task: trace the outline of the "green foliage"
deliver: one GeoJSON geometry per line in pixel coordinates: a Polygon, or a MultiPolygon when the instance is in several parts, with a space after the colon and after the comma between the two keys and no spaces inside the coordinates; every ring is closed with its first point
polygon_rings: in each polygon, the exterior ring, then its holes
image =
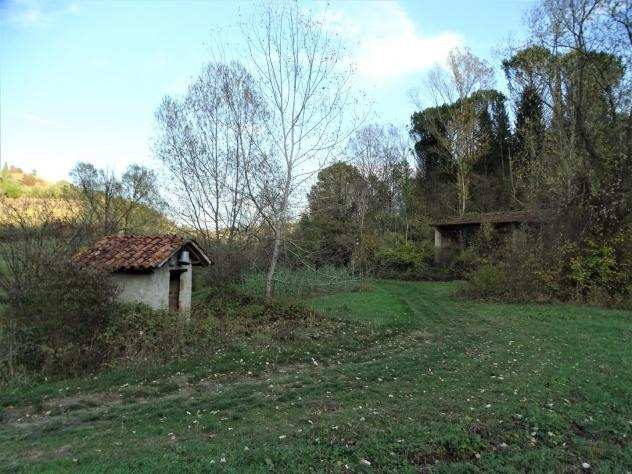
{"type": "MultiPolygon", "coordinates": [[[[327,265],[316,269],[308,267],[298,269],[280,268],[275,274],[275,292],[278,297],[284,299],[295,299],[318,294],[341,291],[352,291],[361,287],[362,280],[350,272],[347,268],[331,265],[327,265]]],[[[261,295],[265,286],[265,272],[257,272],[246,276],[239,286],[240,290],[250,295],[261,295]]]]}
{"type": "MultiPolygon", "coordinates": [[[[91,302],[93,314],[80,313],[84,319],[70,318],[73,313],[68,305],[64,306],[66,319],[61,319],[57,312],[63,308],[51,304],[49,321],[29,321],[28,324],[13,316],[2,321],[0,328],[0,381],[16,379],[19,374],[39,373],[51,376],[96,372],[106,367],[122,367],[145,366],[210,356],[223,348],[249,344],[253,347],[283,341],[297,341],[333,324],[316,314],[302,303],[283,300],[266,300],[259,296],[228,288],[209,287],[194,294],[195,301],[191,312],[187,314],[152,309],[145,305],[115,303],[108,307],[107,317],[96,323],[93,317],[106,314],[99,306],[101,301],[87,295],[72,304],[79,308],[91,302]],[[90,335],[89,341],[82,335],[87,327],[90,335]],[[10,351],[18,352],[9,360],[10,351]]],[[[81,289],[85,292],[95,294],[88,281],[83,282],[88,286],[81,289]]],[[[103,288],[108,288],[107,281],[99,280],[103,288]]],[[[341,273],[329,272],[328,279],[341,273]]],[[[84,280],[89,278],[82,272],[84,280]]]]}
{"type": "Polygon", "coordinates": [[[300,219],[298,230],[293,238],[299,242],[305,256],[311,262],[316,265],[346,265],[350,262],[360,234],[362,205],[358,198],[370,185],[354,166],[341,162],[337,162],[318,173],[318,179],[316,183],[311,189],[308,195],[309,212],[300,219]]]}
{"type": "Polygon", "coordinates": [[[629,232],[624,232],[610,240],[599,243],[590,240],[582,243],[569,242],[551,234],[551,229],[539,231],[525,231],[522,238],[509,242],[492,244],[497,240],[493,238],[485,244],[485,238],[480,234],[475,244],[469,247],[469,251],[476,254],[466,275],[468,282],[464,285],[462,294],[466,296],[488,298],[500,298],[523,301],[530,300],[546,301],[557,300],[568,300],[583,303],[622,307],[632,307],[632,285],[630,253],[632,242],[629,232]]]}
{"type": "Polygon", "coordinates": [[[412,242],[405,242],[395,241],[387,239],[385,243],[377,252],[375,256],[376,274],[383,277],[387,277],[405,279],[419,279],[428,274],[433,256],[428,245],[423,246],[412,242]]]}
{"type": "Polygon", "coordinates": [[[5,196],[9,198],[17,198],[23,195],[23,189],[19,182],[13,180],[9,177],[10,178],[4,178],[0,183],[0,194],[5,196]]]}
{"type": "Polygon", "coordinates": [[[105,353],[105,359],[111,364],[135,365],[168,361],[180,356],[186,355],[195,341],[191,326],[184,315],[163,310],[154,310],[142,304],[121,304],[100,335],[100,341],[103,345],[105,353]]]}
{"type": "Polygon", "coordinates": [[[6,330],[11,329],[14,365],[24,367],[31,371],[58,374],[91,370],[99,365],[103,356],[98,340],[98,335],[106,326],[116,309],[114,301],[116,289],[110,281],[108,275],[90,269],[77,267],[70,262],[47,262],[46,270],[28,279],[19,279],[8,291],[6,308],[0,323],[6,330]]]}
{"type": "Polygon", "coordinates": [[[480,298],[490,298],[502,296],[506,290],[507,274],[503,265],[486,264],[470,272],[467,276],[467,281],[461,290],[461,294],[469,297],[480,298]]]}
{"type": "Polygon", "coordinates": [[[279,298],[271,300],[261,297],[261,292],[247,293],[241,288],[225,288],[223,289],[211,289],[197,296],[198,301],[192,313],[192,318],[196,333],[196,347],[203,352],[205,347],[231,346],[245,343],[259,345],[277,344],[282,341],[297,342],[313,331],[329,326],[329,322],[324,319],[295,298],[279,298]]]}
{"type": "Polygon", "coordinates": [[[56,183],[50,183],[38,177],[35,173],[26,173],[19,168],[5,166],[0,173],[0,197],[5,197],[13,199],[23,197],[46,198],[59,197],[61,193],[66,189],[67,183],[60,181],[56,183]]]}
{"type": "Polygon", "coordinates": [[[615,246],[620,247],[625,238],[621,236],[613,242],[597,243],[589,241],[581,247],[571,244],[565,246],[562,250],[562,259],[568,263],[562,266],[561,271],[562,285],[576,294],[570,296],[575,300],[603,303],[614,298],[628,297],[632,288],[632,276],[630,272],[631,268],[629,262],[625,261],[626,256],[619,254],[622,258],[618,258],[618,253],[615,246]]]}
{"type": "Polygon", "coordinates": [[[17,366],[16,355],[18,349],[15,333],[15,326],[9,323],[7,317],[4,313],[5,307],[0,304],[0,384],[13,378],[17,379],[18,375],[22,372],[17,366]]]}
{"type": "Polygon", "coordinates": [[[309,204],[308,212],[304,214],[292,235],[292,240],[300,252],[300,261],[307,261],[317,267],[324,265],[350,266],[355,272],[368,273],[374,268],[375,253],[385,235],[391,233],[403,234],[405,240],[419,237],[420,221],[417,217],[417,211],[409,166],[405,159],[407,151],[402,143],[392,137],[399,137],[396,129],[389,129],[388,133],[379,127],[368,127],[361,130],[351,142],[357,156],[358,167],[339,162],[319,172],[317,183],[312,187],[308,196],[309,204]]]}
{"type": "Polygon", "coordinates": [[[426,202],[427,210],[432,218],[439,218],[456,213],[458,206],[456,198],[463,190],[457,187],[457,180],[464,180],[472,189],[466,191],[471,196],[467,201],[468,209],[482,212],[508,207],[506,190],[509,168],[508,164],[510,148],[510,127],[503,94],[494,90],[480,90],[468,97],[450,104],[427,108],[422,111],[414,113],[411,119],[411,134],[414,139],[418,173],[416,178],[419,191],[426,202]],[[477,150],[470,150],[472,162],[460,167],[450,145],[454,127],[453,123],[464,109],[469,110],[473,117],[477,150]],[[465,172],[467,167],[467,176],[459,176],[465,172]]]}

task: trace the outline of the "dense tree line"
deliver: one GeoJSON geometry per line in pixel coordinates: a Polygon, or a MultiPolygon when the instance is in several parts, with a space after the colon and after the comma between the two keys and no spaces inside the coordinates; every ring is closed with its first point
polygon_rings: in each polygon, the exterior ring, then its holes
{"type": "Polygon", "coordinates": [[[567,297],[569,292],[585,297],[594,281],[606,294],[627,292],[629,285],[625,277],[609,288],[609,275],[626,273],[630,221],[631,63],[630,7],[627,2],[615,0],[542,0],[528,16],[529,37],[523,44],[510,46],[500,64],[506,87],[496,85],[493,67],[466,48],[452,50],[445,65],[431,69],[418,97],[418,108],[405,129],[379,123],[360,127],[354,109],[344,48],[311,16],[282,1],[262,11],[266,22],[248,22],[242,32],[249,56],[243,63],[225,62],[223,48],[182,98],[166,98],[157,113],[156,153],[170,176],[170,211],[204,240],[214,254],[238,255],[224,260],[225,275],[235,279],[243,270],[267,266],[266,295],[272,297],[277,265],[341,265],[358,272],[409,278],[464,277],[481,266],[513,261],[516,268],[530,261],[529,268],[514,272],[539,285],[534,291],[567,297]],[[480,236],[478,245],[453,255],[447,266],[437,267],[433,261],[431,222],[463,214],[516,210],[548,210],[556,220],[527,242],[520,259],[493,236],[480,236]]]}
{"type": "Polygon", "coordinates": [[[629,274],[632,264],[631,208],[632,114],[630,7],[626,2],[599,0],[544,0],[529,15],[530,40],[509,50],[502,64],[509,96],[493,88],[492,67],[466,49],[451,52],[447,67],[434,69],[428,76],[425,100],[411,118],[408,143],[404,143],[396,160],[388,149],[374,146],[371,142],[386,143],[383,126],[369,126],[357,135],[344,160],[322,171],[308,198],[308,207],[294,236],[305,248],[304,255],[317,265],[329,261],[377,272],[389,267],[422,278],[433,276],[428,223],[444,218],[477,212],[546,209],[555,216],[553,221],[519,248],[484,244],[481,234],[476,245],[458,255],[456,268],[472,271],[492,271],[503,277],[488,280],[500,287],[509,280],[505,293],[520,296],[537,293],[557,297],[608,300],[627,298],[632,290],[629,274]],[[370,153],[380,157],[372,168],[363,167],[363,157],[370,153]]]}

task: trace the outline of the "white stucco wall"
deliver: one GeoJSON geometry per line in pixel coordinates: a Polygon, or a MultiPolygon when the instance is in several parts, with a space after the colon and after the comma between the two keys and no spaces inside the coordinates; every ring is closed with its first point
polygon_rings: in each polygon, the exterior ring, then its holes
{"type": "Polygon", "coordinates": [[[119,299],[128,302],[140,302],[146,304],[154,309],[168,309],[169,305],[169,290],[170,270],[177,269],[186,269],[180,275],[180,299],[179,301],[180,311],[188,311],[191,306],[192,272],[192,265],[180,266],[173,266],[168,262],[161,267],[150,272],[137,273],[131,272],[117,272],[112,275],[113,280],[120,290],[119,299]]]}
{"type": "Polygon", "coordinates": [[[120,290],[119,299],[128,302],[139,302],[144,303],[155,309],[164,309],[168,308],[169,283],[169,274],[168,267],[164,266],[151,272],[143,273],[119,272],[112,274],[113,280],[120,290]]]}

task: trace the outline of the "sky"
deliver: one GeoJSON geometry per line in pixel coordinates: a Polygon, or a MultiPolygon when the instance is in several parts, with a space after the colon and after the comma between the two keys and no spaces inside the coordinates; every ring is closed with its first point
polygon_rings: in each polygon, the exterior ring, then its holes
{"type": "MultiPolygon", "coordinates": [[[[244,1],[206,1],[136,0],[84,1],[0,0],[0,160],[51,180],[67,179],[69,171],[80,160],[120,173],[130,162],[155,167],[151,146],[154,129],[154,113],[165,95],[180,96],[211,57],[209,46],[217,35],[230,42],[239,42],[237,23],[240,15],[250,15],[254,4],[244,1]]],[[[353,0],[322,2],[305,0],[299,4],[323,17],[329,27],[343,33],[350,46],[357,68],[356,82],[373,103],[371,121],[406,125],[414,108],[409,91],[422,85],[429,68],[443,61],[452,47],[465,46],[497,67],[499,62],[497,51],[511,39],[518,42],[525,34],[523,18],[532,2],[528,0],[370,0],[353,0]]],[[[498,69],[498,89],[504,89],[502,75],[498,69]]]]}

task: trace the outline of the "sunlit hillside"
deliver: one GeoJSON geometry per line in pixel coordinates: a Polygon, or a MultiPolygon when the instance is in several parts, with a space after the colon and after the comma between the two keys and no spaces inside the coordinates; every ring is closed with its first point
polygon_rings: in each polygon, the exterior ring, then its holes
{"type": "Polygon", "coordinates": [[[27,172],[18,167],[12,166],[5,165],[0,172],[0,196],[11,198],[32,197],[42,198],[47,197],[57,197],[62,193],[65,187],[69,186],[69,183],[62,181],[51,183],[37,176],[36,172],[27,172]]]}
{"type": "MultiPolygon", "coordinates": [[[[28,173],[17,167],[5,165],[0,173],[0,226],[17,224],[36,225],[48,220],[69,221],[78,218],[83,210],[83,203],[73,192],[73,185],[65,181],[49,182],[37,176],[35,172],[28,173]]],[[[146,233],[159,232],[175,232],[176,225],[158,211],[147,208],[141,208],[137,214],[137,219],[143,223],[133,222],[134,228],[146,233]]]]}

